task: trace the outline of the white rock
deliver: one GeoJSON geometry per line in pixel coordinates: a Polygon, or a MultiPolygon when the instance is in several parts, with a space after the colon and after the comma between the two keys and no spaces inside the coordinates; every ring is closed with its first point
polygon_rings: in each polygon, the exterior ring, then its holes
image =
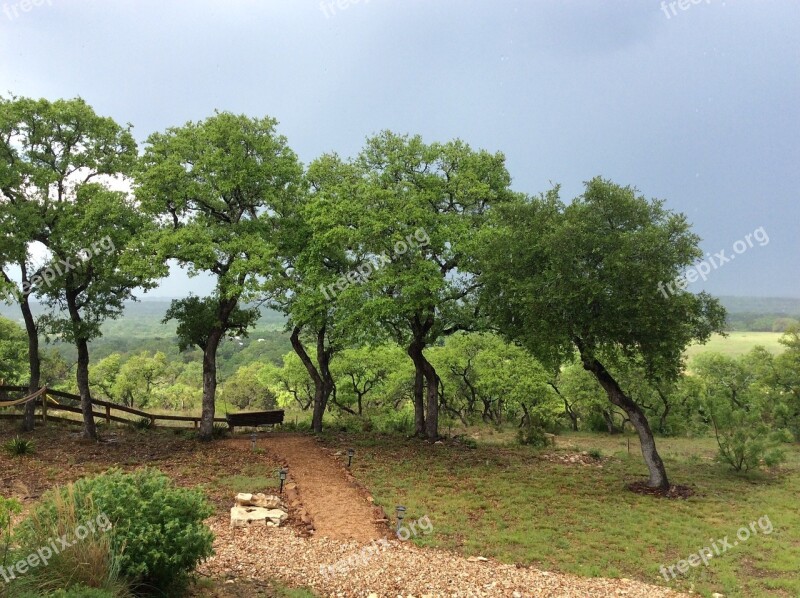
{"type": "Polygon", "coordinates": [[[255,522],[263,522],[265,526],[279,526],[289,516],[286,512],[280,509],[268,509],[260,507],[246,506],[237,506],[231,507],[231,527],[243,527],[255,522]]]}

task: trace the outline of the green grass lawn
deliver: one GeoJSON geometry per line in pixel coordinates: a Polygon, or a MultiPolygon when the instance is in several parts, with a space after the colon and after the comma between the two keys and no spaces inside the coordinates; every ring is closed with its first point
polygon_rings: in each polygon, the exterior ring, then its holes
{"type": "Polygon", "coordinates": [[[781,353],[786,348],[778,342],[783,333],[771,332],[730,332],[727,336],[713,335],[705,345],[694,345],[687,348],[686,353],[689,359],[699,354],[707,352],[717,352],[733,357],[745,354],[758,345],[763,346],[772,353],[781,353]]]}
{"type": "Polygon", "coordinates": [[[513,445],[481,444],[475,449],[449,443],[433,446],[414,440],[386,436],[329,438],[335,446],[356,445],[353,473],[371,489],[378,504],[391,514],[398,503],[408,506],[407,521],[428,515],[434,532],[416,537],[415,542],[536,567],[586,576],[628,577],[685,590],[693,589],[705,595],[718,591],[729,597],[777,596],[800,597],[800,517],[800,448],[792,446],[789,464],[771,474],[737,475],[714,461],[714,440],[661,439],[658,444],[673,483],[691,486],[696,494],[687,500],[669,500],[637,495],[627,490],[625,485],[646,475],[636,439],[632,438],[629,456],[625,438],[576,433],[559,437],[555,456],[600,449],[601,461],[588,465],[549,462],[533,449],[513,445]],[[774,528],[771,534],[759,533],[669,583],[659,574],[659,565],[670,566],[727,535],[732,543],[739,528],[766,516],[774,528]]]}

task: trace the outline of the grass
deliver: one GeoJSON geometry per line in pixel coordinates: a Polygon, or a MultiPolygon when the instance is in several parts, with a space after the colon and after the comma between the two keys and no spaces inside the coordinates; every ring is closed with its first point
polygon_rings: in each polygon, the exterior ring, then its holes
{"type": "Polygon", "coordinates": [[[667,500],[633,494],[625,484],[643,478],[646,472],[634,438],[628,455],[626,438],[587,434],[561,435],[555,455],[580,451],[601,451],[604,460],[586,465],[552,462],[542,458],[536,450],[507,444],[480,444],[477,450],[451,444],[430,446],[416,441],[384,436],[346,438],[357,448],[359,457],[353,464],[354,473],[371,489],[378,504],[391,514],[397,504],[407,505],[407,521],[428,515],[435,531],[414,540],[421,545],[432,545],[470,555],[493,557],[503,561],[586,576],[627,577],[684,590],[694,589],[706,596],[717,591],[729,597],[800,596],[800,512],[795,508],[800,490],[800,448],[792,446],[789,463],[778,472],[736,475],[715,461],[716,448],[713,439],[660,439],[659,448],[673,482],[691,486],[696,494],[688,500],[667,500]],[[774,528],[771,534],[759,533],[710,561],[667,583],[659,572],[660,565],[670,566],[708,545],[709,539],[734,538],[738,529],[767,515],[774,528]]]}
{"type": "Polygon", "coordinates": [[[687,348],[686,353],[689,360],[697,355],[708,352],[718,352],[728,356],[735,357],[747,353],[758,345],[764,346],[769,351],[776,354],[783,352],[785,348],[778,341],[784,333],[772,332],[730,332],[727,336],[713,335],[705,345],[694,345],[687,348]]]}

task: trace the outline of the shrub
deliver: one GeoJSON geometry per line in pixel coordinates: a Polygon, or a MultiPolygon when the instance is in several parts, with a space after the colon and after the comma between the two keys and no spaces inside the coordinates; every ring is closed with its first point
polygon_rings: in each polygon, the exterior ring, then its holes
{"type": "Polygon", "coordinates": [[[109,538],[112,560],[108,565],[110,571],[119,573],[135,586],[161,591],[179,589],[199,561],[211,555],[213,535],[202,521],[213,512],[202,493],[196,490],[175,488],[167,476],[155,469],[144,469],[127,474],[117,468],[95,477],[82,479],[67,487],[58,489],[46,495],[29,520],[22,524],[21,535],[29,546],[48,537],[55,537],[64,526],[59,512],[61,504],[73,503],[75,511],[75,523],[103,517],[112,526],[108,534],[96,534],[100,538],[109,538]]]}
{"type": "Polygon", "coordinates": [[[144,416],[132,421],[131,425],[135,430],[142,431],[151,429],[153,426],[153,421],[151,418],[144,416]]]}
{"type": "Polygon", "coordinates": [[[230,429],[226,424],[217,422],[213,425],[212,432],[212,437],[216,439],[224,438],[230,435],[230,429]]]}
{"type": "Polygon", "coordinates": [[[719,459],[727,463],[736,471],[745,471],[758,468],[762,463],[768,466],[773,466],[785,461],[786,457],[780,446],[785,439],[782,431],[775,432],[765,421],[759,404],[749,405],[747,409],[723,400],[710,400],[708,403],[712,424],[719,449],[719,459]]]}
{"type": "Polygon", "coordinates": [[[519,429],[517,435],[517,439],[520,444],[538,447],[544,447],[548,445],[548,440],[545,431],[542,427],[535,425],[529,425],[519,429]]]}
{"type": "Polygon", "coordinates": [[[588,450],[588,455],[594,459],[597,460],[601,460],[602,458],[602,453],[600,449],[595,448],[588,450]]]}
{"type": "MultiPolygon", "coordinates": [[[[109,522],[89,515],[93,511],[90,496],[78,497],[72,485],[46,494],[42,502],[18,527],[15,538],[18,544],[13,561],[17,562],[35,553],[40,557],[41,565],[31,568],[14,582],[15,593],[29,592],[33,595],[47,595],[51,592],[83,586],[103,590],[114,596],[129,596],[128,585],[119,575],[119,559],[113,552],[111,535],[107,534],[109,522]],[[62,537],[72,544],[67,548],[52,540],[62,537]]],[[[66,596],[77,596],[81,593],[70,593],[66,596]]]]}
{"type": "Polygon", "coordinates": [[[4,445],[5,450],[10,454],[14,456],[21,456],[30,454],[34,452],[34,445],[31,440],[23,439],[19,437],[15,437],[15,438],[8,440],[4,445]]]}

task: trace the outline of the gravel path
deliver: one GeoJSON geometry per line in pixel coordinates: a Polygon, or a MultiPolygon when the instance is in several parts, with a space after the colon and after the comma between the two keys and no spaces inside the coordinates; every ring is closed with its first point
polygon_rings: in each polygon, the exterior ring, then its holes
{"type": "Polygon", "coordinates": [[[215,545],[216,555],[198,568],[202,574],[226,577],[229,581],[276,578],[287,584],[309,587],[322,596],[341,597],[544,597],[587,598],[623,597],[660,598],[686,596],[667,589],[624,579],[584,578],[487,561],[473,562],[464,557],[443,551],[418,547],[400,540],[364,542],[333,540],[321,537],[302,538],[289,528],[268,528],[261,526],[231,530],[225,517],[216,517],[208,522],[216,535],[215,545]],[[328,573],[327,566],[335,566],[336,572],[328,573]]]}
{"type": "MultiPolygon", "coordinates": [[[[388,528],[375,526],[373,507],[366,492],[352,480],[340,461],[321,448],[315,440],[307,436],[282,434],[261,439],[258,443],[288,465],[290,480],[296,484],[302,506],[312,517],[315,530],[312,538],[291,528],[268,528],[261,526],[231,529],[227,517],[220,515],[207,521],[215,533],[215,555],[198,569],[202,574],[226,578],[227,585],[257,580],[277,579],[289,585],[309,587],[322,596],[382,598],[387,597],[548,597],[582,598],[591,597],[668,598],[682,595],[666,589],[624,579],[583,578],[483,560],[473,560],[445,551],[416,547],[411,543],[385,539],[388,528]]],[[[246,440],[233,439],[227,442],[238,444],[246,440]]]]}

